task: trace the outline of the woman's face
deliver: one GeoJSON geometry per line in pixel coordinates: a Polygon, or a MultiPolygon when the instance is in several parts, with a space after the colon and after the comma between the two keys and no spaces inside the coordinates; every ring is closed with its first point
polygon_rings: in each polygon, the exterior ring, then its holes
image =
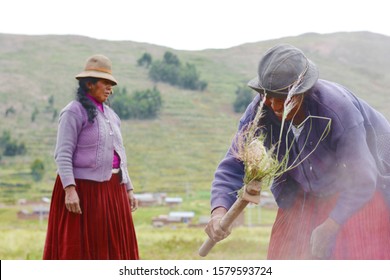
{"type": "Polygon", "coordinates": [[[99,79],[95,84],[89,83],[88,85],[89,91],[88,93],[96,100],[101,103],[105,102],[109,96],[112,92],[112,89],[113,85],[111,81],[103,79],[99,79]]]}
{"type": "MultiPolygon", "coordinates": [[[[267,97],[264,104],[271,108],[276,116],[279,120],[282,120],[283,115],[284,111],[284,104],[286,100],[286,98],[267,97]]],[[[299,94],[301,95],[296,95],[292,97],[289,103],[293,106],[291,110],[288,114],[286,118],[287,121],[291,120],[301,107],[302,102],[303,98],[303,94],[299,94]]]]}

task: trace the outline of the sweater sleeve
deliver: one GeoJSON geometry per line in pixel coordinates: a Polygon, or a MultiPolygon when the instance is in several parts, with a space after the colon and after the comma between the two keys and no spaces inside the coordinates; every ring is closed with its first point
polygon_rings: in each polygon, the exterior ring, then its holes
{"type": "Polygon", "coordinates": [[[127,167],[125,168],[124,177],[125,175],[127,179],[125,185],[126,185],[126,189],[127,191],[134,190],[134,188],[130,177],[128,171],[127,167]]]}
{"type": "Polygon", "coordinates": [[[243,163],[236,159],[232,154],[232,146],[227,153],[224,158],[220,163],[216,170],[212,184],[211,193],[211,208],[212,210],[218,207],[223,207],[229,209],[236,200],[237,191],[243,186],[244,168],[243,163]]]}
{"type": "Polygon", "coordinates": [[[79,131],[81,131],[82,125],[82,120],[76,117],[76,115],[70,111],[66,110],[60,115],[57,136],[57,142],[55,152],[55,159],[59,175],[64,188],[70,185],[75,185],[75,180],[73,170],[73,154],[76,148],[79,131]]]}
{"type": "MultiPolygon", "coordinates": [[[[232,143],[225,156],[219,164],[215,173],[211,189],[211,211],[218,207],[223,207],[229,210],[237,198],[237,191],[243,187],[243,181],[245,173],[243,162],[239,160],[234,156],[235,140],[233,140],[232,143]]],[[[240,120],[237,132],[234,139],[236,139],[238,134],[245,125],[252,121],[260,101],[260,96],[258,94],[249,105],[240,120]]]]}
{"type": "MultiPolygon", "coordinates": [[[[237,191],[243,187],[243,179],[245,174],[243,162],[239,160],[234,156],[235,140],[233,140],[225,156],[219,164],[215,172],[211,190],[211,211],[218,207],[223,207],[229,210],[237,198],[237,191]]],[[[234,139],[236,139],[238,134],[243,127],[253,119],[255,109],[259,102],[259,97],[257,96],[247,108],[245,114],[240,118],[239,126],[234,139]]]]}

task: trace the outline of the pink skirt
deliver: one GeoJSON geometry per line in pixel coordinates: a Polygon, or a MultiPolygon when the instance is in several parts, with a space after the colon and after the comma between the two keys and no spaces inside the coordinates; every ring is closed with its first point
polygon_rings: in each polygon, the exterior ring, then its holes
{"type": "Polygon", "coordinates": [[[139,259],[137,240],[132,217],[130,204],[125,186],[120,183],[118,174],[113,174],[110,181],[100,182],[76,179],[76,189],[79,197],[82,214],[69,213],[65,206],[65,193],[59,176],[57,176],[52,196],[46,240],[43,255],[43,259],[62,260],[79,260],[83,259],[96,260],[122,260],[139,259]]]}
{"type": "MultiPolygon", "coordinates": [[[[327,219],[337,200],[337,195],[326,198],[319,198],[307,194],[305,199],[302,191],[298,196],[292,207],[288,209],[279,209],[271,234],[270,242],[268,252],[268,259],[317,259],[311,254],[310,243],[311,231],[327,219]]],[[[338,235],[336,243],[331,259],[390,259],[390,213],[381,195],[378,191],[373,198],[359,211],[354,215],[343,225],[341,230],[338,235]]]]}

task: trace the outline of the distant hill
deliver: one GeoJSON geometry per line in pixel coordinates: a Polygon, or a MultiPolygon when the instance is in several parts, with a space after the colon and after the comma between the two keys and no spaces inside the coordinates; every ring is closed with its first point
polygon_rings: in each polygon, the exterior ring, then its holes
{"type": "Polygon", "coordinates": [[[3,156],[0,161],[0,192],[6,192],[11,199],[26,195],[49,194],[55,177],[55,165],[52,157],[56,138],[57,121],[54,110],[58,112],[73,98],[76,85],[75,75],[82,70],[86,58],[95,53],[105,54],[112,60],[114,75],[118,79],[120,87],[125,87],[129,92],[151,88],[155,85],[149,80],[147,69],[137,66],[137,60],[146,51],[155,59],[161,59],[165,51],[169,50],[178,56],[180,61],[194,64],[199,72],[201,79],[208,82],[207,90],[202,92],[179,89],[165,84],[156,84],[163,97],[163,109],[158,119],[146,121],[122,121],[122,128],[129,161],[129,170],[137,191],[163,191],[175,193],[184,192],[188,194],[201,191],[207,195],[216,166],[223,156],[235,132],[240,115],[233,112],[232,104],[235,98],[235,90],[256,75],[258,60],[265,50],[277,43],[283,42],[292,44],[301,49],[319,66],[321,78],[333,80],[346,86],[375,107],[390,120],[390,95],[388,91],[390,83],[390,37],[366,32],[352,32],[321,35],[312,33],[299,36],[247,44],[227,49],[210,49],[202,51],[180,51],[154,45],[127,41],[109,41],[77,36],[31,36],[0,34],[0,94],[2,101],[0,105],[0,137],[4,130],[9,130],[13,138],[25,143],[28,151],[26,155],[12,158],[3,156]],[[36,158],[45,161],[45,176],[42,182],[34,183],[29,175],[30,165],[36,158]],[[10,191],[9,186],[27,186],[22,192],[10,191]],[[11,107],[13,112],[6,115],[11,107]]]}

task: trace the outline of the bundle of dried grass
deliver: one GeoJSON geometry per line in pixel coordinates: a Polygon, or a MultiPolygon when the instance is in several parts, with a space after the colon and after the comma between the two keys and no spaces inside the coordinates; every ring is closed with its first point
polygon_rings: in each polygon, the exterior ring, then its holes
{"type": "Polygon", "coordinates": [[[236,136],[234,145],[236,148],[233,152],[234,157],[244,163],[244,172],[245,170],[243,183],[246,185],[254,181],[261,181],[263,185],[269,186],[280,167],[280,165],[274,153],[275,147],[273,147],[267,150],[264,144],[265,135],[261,133],[259,125],[260,120],[263,115],[261,104],[253,121],[242,129],[236,136]]]}

